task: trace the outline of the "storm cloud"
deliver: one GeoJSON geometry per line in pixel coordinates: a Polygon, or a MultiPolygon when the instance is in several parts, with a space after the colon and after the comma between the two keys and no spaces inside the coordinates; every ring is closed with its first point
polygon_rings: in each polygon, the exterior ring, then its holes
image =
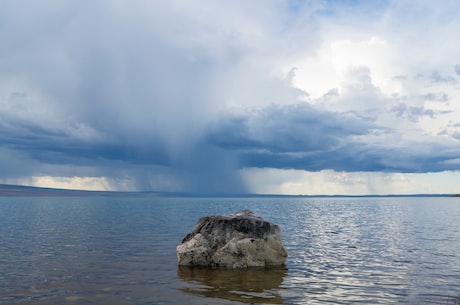
{"type": "MultiPolygon", "coordinates": [[[[36,176],[75,177],[104,177],[114,189],[192,191],[245,192],[247,188],[240,176],[240,170],[246,168],[271,168],[316,171],[327,169],[342,171],[428,172],[460,169],[457,159],[460,153],[459,128],[450,123],[441,138],[439,131],[430,133],[418,124],[424,120],[434,120],[448,113],[452,115],[457,111],[458,64],[452,62],[446,70],[426,66],[423,71],[401,71],[405,78],[388,77],[406,87],[425,86],[422,92],[389,92],[375,79],[374,68],[365,62],[346,68],[347,80],[325,91],[321,97],[311,97],[308,89],[298,85],[303,70],[300,58],[314,57],[325,43],[328,16],[338,14],[338,26],[345,16],[341,6],[317,1],[234,1],[226,3],[183,1],[97,1],[30,2],[20,1],[3,1],[0,13],[0,142],[0,182],[19,181],[36,176]],[[429,102],[436,102],[442,106],[432,106],[429,102]]],[[[383,42],[372,39],[370,45],[382,46],[383,42]]],[[[383,10],[393,7],[389,5],[377,8],[383,10]]],[[[364,13],[357,10],[356,15],[363,17],[364,13]]],[[[389,18],[399,18],[389,12],[389,18]]],[[[376,10],[372,16],[381,16],[376,10]]]]}

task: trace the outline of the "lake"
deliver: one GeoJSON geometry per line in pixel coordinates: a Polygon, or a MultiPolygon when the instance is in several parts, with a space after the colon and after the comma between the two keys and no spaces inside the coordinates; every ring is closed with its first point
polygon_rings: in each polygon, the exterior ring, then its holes
{"type": "Polygon", "coordinates": [[[392,197],[332,198],[286,197],[248,198],[209,198],[164,197],[153,196],[99,197],[0,197],[0,304],[70,304],[315,304],[460,304],[460,198],[438,197],[392,197]],[[232,213],[244,209],[250,209],[267,220],[280,225],[282,232],[281,237],[289,255],[284,269],[217,270],[196,268],[178,268],[175,248],[201,216],[232,213]]]}

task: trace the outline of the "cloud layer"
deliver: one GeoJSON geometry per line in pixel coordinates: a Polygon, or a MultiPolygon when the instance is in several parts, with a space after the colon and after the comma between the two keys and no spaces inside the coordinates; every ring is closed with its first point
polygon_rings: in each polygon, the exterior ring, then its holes
{"type": "Polygon", "coordinates": [[[366,1],[347,2],[325,1],[234,1],[223,3],[211,1],[138,1],[128,4],[123,1],[65,1],[58,4],[47,1],[36,3],[15,0],[2,3],[0,34],[3,39],[0,50],[0,181],[23,181],[32,177],[101,177],[115,189],[245,192],[248,187],[240,177],[242,168],[269,168],[317,171],[425,173],[460,169],[460,101],[460,62],[455,61],[460,48],[455,38],[459,24],[460,5],[454,0],[435,5],[430,1],[382,1],[376,6],[369,6],[366,1]]]}

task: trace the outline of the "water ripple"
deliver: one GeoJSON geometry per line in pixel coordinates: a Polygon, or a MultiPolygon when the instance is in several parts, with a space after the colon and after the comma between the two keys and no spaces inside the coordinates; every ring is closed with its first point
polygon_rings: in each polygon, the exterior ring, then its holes
{"type": "Polygon", "coordinates": [[[111,304],[275,304],[459,304],[460,288],[460,229],[460,204],[457,198],[326,198],[175,198],[135,197],[128,198],[0,198],[0,304],[48,305],[111,304]],[[268,271],[254,270],[238,272],[200,269],[190,270],[177,267],[175,247],[201,216],[232,212],[247,208],[282,227],[282,239],[289,253],[285,269],[268,271]]]}

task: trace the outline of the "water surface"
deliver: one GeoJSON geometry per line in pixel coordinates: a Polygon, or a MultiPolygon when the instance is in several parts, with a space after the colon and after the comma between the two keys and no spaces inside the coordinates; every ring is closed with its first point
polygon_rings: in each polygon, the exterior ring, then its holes
{"type": "Polygon", "coordinates": [[[460,295],[460,198],[294,198],[181,198],[145,196],[141,197],[0,198],[0,304],[246,304],[391,304],[454,304],[460,295]],[[282,227],[282,239],[289,254],[285,267],[269,270],[214,270],[195,268],[178,268],[174,249],[201,216],[235,212],[247,208],[282,227]]]}

